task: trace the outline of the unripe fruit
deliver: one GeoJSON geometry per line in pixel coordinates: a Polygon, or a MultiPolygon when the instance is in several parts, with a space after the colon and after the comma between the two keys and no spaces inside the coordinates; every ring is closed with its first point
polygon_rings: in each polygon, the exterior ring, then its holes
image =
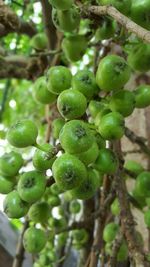
{"type": "Polygon", "coordinates": [[[8,194],[4,200],[3,205],[4,211],[10,219],[11,218],[20,218],[26,215],[29,207],[28,204],[21,199],[17,191],[14,190],[8,194]]]}
{"type": "Polygon", "coordinates": [[[131,0],[120,0],[122,1],[118,0],[97,0],[98,3],[102,5],[111,5],[115,7],[117,9],[122,13],[127,15],[130,11],[131,5],[131,0]]]}
{"type": "Polygon", "coordinates": [[[97,30],[95,34],[96,41],[100,41],[108,39],[112,37],[114,37],[115,31],[117,27],[115,26],[117,26],[115,22],[115,21],[112,20],[108,18],[106,20],[106,17],[102,24],[97,30]]]}
{"type": "Polygon", "coordinates": [[[135,106],[135,98],[134,93],[127,90],[122,90],[124,91],[119,91],[113,94],[110,100],[109,106],[112,111],[114,111],[118,112],[124,116],[125,117],[126,117],[132,114],[133,111],[135,106]]]}
{"type": "Polygon", "coordinates": [[[43,33],[39,33],[33,36],[30,43],[33,48],[39,50],[43,50],[47,48],[47,45],[48,43],[46,35],[43,33]]]}
{"type": "Polygon", "coordinates": [[[78,118],[82,116],[86,111],[87,103],[86,99],[84,95],[78,91],[74,89],[69,89],[64,91],[59,95],[59,96],[57,100],[57,106],[60,113],[64,118],[69,119],[69,120],[78,118]]]}
{"type": "Polygon", "coordinates": [[[74,120],[67,122],[62,129],[60,133],[59,138],[62,148],[67,152],[71,154],[76,154],[87,151],[92,145],[94,141],[94,138],[92,133],[88,126],[87,127],[86,123],[80,120],[74,120]]]}
{"type": "Polygon", "coordinates": [[[31,203],[35,202],[41,198],[45,191],[46,181],[46,177],[41,173],[37,171],[29,171],[31,172],[27,172],[22,175],[21,176],[18,183],[18,192],[21,198],[22,199],[27,202],[30,203],[31,203]]]}
{"type": "Polygon", "coordinates": [[[45,223],[43,224],[47,223],[50,213],[50,210],[48,204],[45,202],[38,202],[40,203],[36,203],[31,206],[28,213],[29,219],[35,223],[45,223]]]}
{"type": "Polygon", "coordinates": [[[111,211],[113,215],[118,216],[120,213],[120,207],[118,199],[116,198],[111,205],[111,211]]]}
{"type": "Polygon", "coordinates": [[[103,103],[99,101],[91,100],[89,103],[88,110],[89,108],[90,116],[91,114],[92,118],[96,118],[97,115],[100,111],[101,110],[104,108],[104,103],[103,103]]]}
{"type": "Polygon", "coordinates": [[[110,243],[108,242],[112,242],[115,238],[117,234],[119,229],[119,225],[115,223],[110,223],[106,225],[103,232],[103,237],[104,241],[110,243]]]}
{"type": "Polygon", "coordinates": [[[74,0],[60,0],[62,1],[58,0],[49,0],[50,4],[55,8],[59,10],[65,10],[70,9],[71,5],[72,7],[73,1],[74,0]]]}
{"type": "Polygon", "coordinates": [[[70,213],[75,214],[79,213],[81,209],[81,205],[79,201],[75,200],[71,202],[69,206],[69,209],[70,213]]]}
{"type": "Polygon", "coordinates": [[[58,139],[59,137],[60,132],[65,123],[65,120],[61,118],[56,118],[58,119],[53,120],[52,125],[52,134],[53,138],[58,139]]]}
{"type": "Polygon", "coordinates": [[[124,134],[124,119],[122,115],[117,112],[112,112],[102,117],[101,122],[98,128],[98,130],[102,137],[107,140],[111,140],[120,139],[124,134]]]}
{"type": "Polygon", "coordinates": [[[26,251],[30,253],[37,253],[41,251],[44,247],[46,244],[46,235],[44,231],[40,229],[37,229],[33,227],[31,227],[27,229],[24,234],[23,240],[23,244],[26,251]]]}
{"type": "Polygon", "coordinates": [[[101,180],[98,172],[95,170],[91,168],[89,168],[88,171],[88,175],[86,179],[83,179],[79,186],[75,188],[70,191],[72,196],[75,198],[83,200],[89,199],[89,198],[93,197],[96,192],[96,191],[100,186],[101,180]]]}
{"type": "Polygon", "coordinates": [[[101,122],[102,117],[112,112],[110,108],[109,110],[109,107],[105,106],[107,107],[102,108],[96,116],[94,122],[95,126],[98,127],[99,127],[99,126],[101,122]]]}
{"type": "Polygon", "coordinates": [[[88,232],[84,229],[80,229],[78,230],[73,230],[72,233],[73,241],[73,245],[79,244],[84,245],[86,244],[89,238],[88,232]]]}
{"type": "Polygon", "coordinates": [[[105,174],[114,174],[116,171],[118,167],[118,160],[116,156],[113,151],[112,151],[109,149],[104,148],[99,150],[99,154],[94,166],[95,166],[96,169],[105,174]]]}
{"type": "Polygon", "coordinates": [[[44,104],[49,104],[53,103],[56,99],[56,95],[52,93],[49,91],[48,91],[46,79],[44,76],[39,78],[35,81],[33,88],[33,95],[35,99],[36,100],[41,103],[44,104]]]}
{"type": "Polygon", "coordinates": [[[143,196],[144,197],[150,197],[150,172],[146,171],[143,172],[142,172],[137,176],[136,183],[136,190],[138,191],[139,195],[143,196]]]}
{"type": "MultiPolygon", "coordinates": [[[[122,245],[121,243],[119,250],[117,254],[117,261],[120,262],[125,261],[127,259],[128,255],[128,248],[126,243],[123,239],[122,245]]],[[[107,254],[111,256],[112,256],[112,243],[106,243],[105,248],[106,255],[107,254]]]]}
{"type": "Polygon", "coordinates": [[[49,225],[52,229],[55,228],[58,230],[60,230],[64,228],[65,226],[66,228],[67,223],[65,219],[63,218],[58,219],[51,217],[49,220],[49,225]]]}
{"type": "Polygon", "coordinates": [[[99,89],[97,85],[96,84],[95,76],[94,75],[91,71],[87,70],[80,70],[73,76],[72,83],[72,88],[77,90],[81,92],[87,99],[91,99],[93,96],[99,92],[99,89]]]}
{"type": "Polygon", "coordinates": [[[0,159],[0,172],[2,175],[12,177],[16,175],[21,167],[23,166],[23,161],[22,156],[18,153],[14,151],[9,152],[11,153],[5,153],[0,159]]]}
{"type": "Polygon", "coordinates": [[[130,171],[134,174],[137,175],[144,171],[144,170],[143,166],[139,163],[133,160],[127,160],[124,165],[124,168],[129,171],[130,171]]]}
{"type": "Polygon", "coordinates": [[[72,155],[66,154],[64,154],[55,160],[55,161],[52,167],[53,176],[56,182],[61,189],[65,191],[76,187],[80,185],[83,179],[86,179],[87,175],[87,172],[85,167],[83,163],[76,157],[72,155]]]}
{"type": "Polygon", "coordinates": [[[72,76],[70,71],[67,67],[61,66],[54,66],[49,69],[47,73],[47,82],[48,90],[53,93],[55,94],[59,94],[63,91],[70,88],[71,86],[71,80],[72,76]]]}
{"type": "Polygon", "coordinates": [[[147,210],[144,215],[144,219],[145,223],[149,229],[150,227],[150,210],[147,210]]]}
{"type": "Polygon", "coordinates": [[[107,147],[106,146],[106,142],[101,136],[99,133],[96,133],[95,136],[96,142],[99,148],[99,149],[107,147]]]}
{"type": "Polygon", "coordinates": [[[3,177],[1,174],[0,177],[0,193],[2,194],[6,194],[10,193],[13,189],[14,188],[15,180],[12,180],[14,179],[7,177],[3,177]]]}
{"type": "Polygon", "coordinates": [[[47,201],[51,208],[52,207],[56,207],[60,205],[61,203],[61,201],[59,197],[55,195],[51,195],[53,196],[49,196],[48,201],[47,201]]]}
{"type": "Polygon", "coordinates": [[[25,119],[27,120],[23,120],[19,121],[8,130],[7,135],[7,139],[10,144],[15,147],[22,148],[29,146],[35,145],[36,143],[36,139],[38,134],[38,130],[36,126],[33,121],[29,120],[25,119]]]}
{"type": "Polygon", "coordinates": [[[87,166],[93,163],[94,163],[97,158],[99,153],[99,149],[97,144],[95,141],[90,148],[86,151],[78,154],[76,154],[76,158],[77,157],[87,166]]]}
{"type": "Polygon", "coordinates": [[[139,88],[138,86],[134,92],[135,94],[135,104],[136,108],[144,108],[150,105],[150,85],[146,85],[147,84],[143,85],[140,85],[139,88]]]}
{"type": "Polygon", "coordinates": [[[67,233],[63,232],[65,233],[60,233],[57,237],[57,241],[58,247],[62,247],[66,244],[68,237],[68,233],[67,233]]]}
{"type": "Polygon", "coordinates": [[[86,36],[80,35],[73,35],[71,36],[65,37],[62,42],[62,48],[65,55],[68,60],[71,61],[75,62],[81,59],[84,54],[87,47],[87,41],[85,37],[86,36]]]}
{"type": "Polygon", "coordinates": [[[63,191],[58,187],[59,186],[55,183],[51,185],[50,190],[53,195],[58,195],[62,193],[63,191]]]}
{"type": "Polygon", "coordinates": [[[109,55],[105,57],[100,61],[96,75],[96,80],[99,87],[103,90],[107,92],[114,90],[122,89],[129,79],[131,74],[131,71],[125,60],[121,57],[116,55],[109,55]]]}
{"type": "Polygon", "coordinates": [[[135,22],[148,30],[150,30],[150,16],[149,18],[150,10],[150,4],[149,0],[134,0],[133,2],[132,0],[131,12],[131,16],[132,20],[136,21],[135,22]]]}
{"type": "Polygon", "coordinates": [[[51,168],[53,163],[55,159],[55,151],[54,147],[50,144],[44,144],[40,146],[42,147],[40,148],[44,148],[42,149],[46,151],[45,152],[39,149],[36,149],[36,150],[33,157],[33,164],[36,169],[40,171],[44,171],[51,168]]]}
{"type": "Polygon", "coordinates": [[[132,196],[136,201],[141,209],[142,209],[147,205],[146,200],[144,196],[141,196],[141,195],[137,188],[135,187],[131,194],[132,194],[132,196]]]}

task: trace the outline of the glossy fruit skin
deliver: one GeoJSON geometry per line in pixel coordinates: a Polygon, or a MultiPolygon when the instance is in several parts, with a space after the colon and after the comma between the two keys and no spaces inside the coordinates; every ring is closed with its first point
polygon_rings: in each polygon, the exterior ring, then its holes
{"type": "Polygon", "coordinates": [[[99,153],[99,149],[97,144],[95,141],[90,148],[86,151],[82,153],[76,154],[76,158],[77,157],[87,166],[95,162],[97,158],[99,153]]]}
{"type": "Polygon", "coordinates": [[[118,160],[115,154],[112,150],[105,148],[99,150],[99,154],[97,159],[94,165],[96,169],[102,173],[107,174],[114,174],[116,171],[118,167],[118,160]]]}
{"type": "Polygon", "coordinates": [[[124,168],[127,170],[132,172],[133,174],[138,175],[142,172],[144,171],[144,170],[143,166],[139,163],[135,161],[131,160],[127,160],[126,162],[125,160],[124,168]]]}
{"type": "Polygon", "coordinates": [[[62,117],[69,120],[79,118],[86,112],[87,102],[86,97],[80,92],[74,89],[67,89],[69,90],[64,90],[59,96],[57,100],[57,106],[58,110],[62,116],[62,117]]]}
{"type": "Polygon", "coordinates": [[[138,86],[134,92],[135,94],[135,104],[136,108],[144,108],[150,105],[150,85],[146,85],[147,84],[143,85],[140,85],[139,88],[138,86]]]}
{"type": "Polygon", "coordinates": [[[93,73],[93,72],[90,71],[85,69],[86,70],[81,70],[79,71],[73,76],[72,81],[72,88],[77,90],[81,92],[87,99],[91,99],[93,96],[99,92],[99,89],[96,83],[95,77],[93,73]]]}
{"type": "Polygon", "coordinates": [[[52,169],[53,176],[56,182],[61,189],[65,191],[76,187],[79,186],[83,179],[86,179],[87,175],[87,171],[83,163],[76,157],[72,155],[66,153],[57,158],[53,164],[52,169]]]}
{"type": "Polygon", "coordinates": [[[39,149],[36,149],[33,157],[33,164],[36,169],[40,171],[44,171],[50,169],[51,169],[53,163],[55,159],[55,155],[54,148],[51,144],[44,144],[40,146],[45,150],[45,152],[39,149]]]}
{"type": "Polygon", "coordinates": [[[103,237],[104,241],[108,243],[113,241],[115,238],[117,234],[119,229],[119,225],[115,223],[110,223],[106,225],[103,232],[103,237]]]}
{"type": "Polygon", "coordinates": [[[46,244],[46,235],[44,231],[40,229],[37,229],[33,227],[30,227],[25,231],[23,239],[23,244],[26,251],[30,253],[37,253],[41,251],[44,247],[46,244]]]}
{"type": "Polygon", "coordinates": [[[18,183],[18,192],[21,198],[22,199],[27,202],[29,203],[33,203],[40,199],[44,193],[45,191],[46,181],[46,177],[41,173],[37,171],[30,171],[21,175],[21,176],[18,183]]]}
{"type": "Polygon", "coordinates": [[[131,194],[132,196],[136,201],[141,208],[142,209],[147,205],[146,200],[144,196],[141,196],[136,187],[135,187],[131,194]]]}
{"type": "Polygon", "coordinates": [[[87,47],[87,41],[85,37],[86,36],[80,35],[73,35],[71,36],[65,37],[62,42],[62,49],[65,55],[68,60],[68,61],[75,62],[81,59],[84,54],[87,47]]]}
{"type": "Polygon", "coordinates": [[[111,205],[111,211],[113,215],[118,216],[120,213],[120,207],[118,199],[116,198],[111,205]]]}
{"type": "Polygon", "coordinates": [[[30,43],[33,48],[37,50],[43,50],[47,48],[47,45],[48,43],[46,35],[43,33],[39,33],[34,36],[32,38],[30,43]]]}
{"type": "Polygon", "coordinates": [[[43,223],[45,224],[48,220],[50,213],[49,205],[45,202],[38,202],[34,204],[30,207],[30,208],[28,212],[29,219],[35,223],[43,223]]]}
{"type": "Polygon", "coordinates": [[[121,0],[123,1],[117,0],[97,0],[98,3],[102,5],[112,5],[122,13],[127,15],[130,11],[131,5],[131,0],[121,0]]]}
{"type": "Polygon", "coordinates": [[[115,32],[116,28],[117,25],[116,25],[115,21],[113,21],[110,19],[105,19],[102,24],[97,30],[95,34],[96,41],[104,40],[108,39],[112,37],[114,37],[115,32]]]}
{"type": "Polygon", "coordinates": [[[101,90],[108,92],[112,90],[115,90],[122,89],[129,79],[130,78],[131,72],[130,68],[127,64],[125,60],[121,57],[116,55],[108,55],[105,57],[100,61],[96,75],[96,81],[101,90]]]}
{"type": "Polygon", "coordinates": [[[67,223],[65,219],[63,218],[57,219],[53,217],[49,218],[49,225],[53,230],[54,228],[60,230],[65,227],[66,227],[67,223]]]}
{"type": "Polygon", "coordinates": [[[132,0],[131,12],[131,16],[132,20],[136,21],[135,22],[148,30],[150,30],[150,19],[149,15],[150,11],[150,4],[149,0],[134,0],[133,2],[132,0]]]}
{"type": "Polygon", "coordinates": [[[58,195],[62,193],[63,191],[58,187],[59,186],[55,183],[51,185],[50,190],[53,195],[58,195]]]}
{"type": "Polygon", "coordinates": [[[102,108],[100,112],[99,110],[99,112],[96,116],[94,122],[95,126],[99,127],[99,126],[101,122],[102,117],[112,112],[110,108],[106,106],[105,108],[104,106],[103,110],[102,108]]]}
{"type": "Polygon", "coordinates": [[[86,123],[80,120],[74,120],[67,122],[62,129],[60,133],[59,138],[61,145],[65,151],[71,154],[76,154],[87,151],[92,145],[94,141],[94,137],[91,131],[87,125],[86,124],[86,123]]]}
{"type": "Polygon", "coordinates": [[[56,207],[60,205],[61,203],[61,201],[59,197],[55,195],[53,195],[48,198],[48,203],[50,206],[51,207],[56,207]]]}
{"type": "Polygon", "coordinates": [[[19,121],[8,130],[7,135],[7,139],[9,143],[13,146],[18,148],[22,148],[36,144],[36,139],[38,134],[38,130],[36,126],[33,121],[29,120],[25,119],[27,120],[23,120],[19,121]]]}
{"type": "Polygon", "coordinates": [[[148,44],[140,43],[136,45],[134,46],[136,47],[132,47],[132,49],[129,53],[127,60],[128,63],[131,68],[135,71],[146,72],[150,70],[150,45],[148,44]]]}
{"type": "Polygon", "coordinates": [[[98,130],[102,137],[107,140],[111,140],[120,139],[124,134],[124,119],[122,115],[117,112],[112,112],[102,117],[101,122],[98,128],[98,130]]]}
{"type": "Polygon", "coordinates": [[[79,244],[82,245],[86,244],[89,238],[88,232],[84,229],[80,229],[78,230],[73,230],[72,233],[73,241],[73,245],[79,244]]]}
{"type": "Polygon", "coordinates": [[[63,91],[70,88],[71,86],[71,82],[72,76],[70,71],[67,67],[61,66],[56,66],[52,67],[48,70],[47,75],[48,90],[53,93],[55,94],[59,94],[63,91]]]}
{"type": "Polygon", "coordinates": [[[109,105],[110,109],[113,111],[119,112],[122,116],[126,117],[132,114],[133,111],[135,106],[135,97],[133,92],[126,90],[122,90],[113,94],[110,100],[109,105]]]}
{"type": "Polygon", "coordinates": [[[70,213],[74,214],[78,214],[81,210],[81,205],[79,201],[75,200],[74,200],[70,203],[69,208],[70,213]]]}
{"type": "Polygon", "coordinates": [[[71,190],[70,192],[71,194],[74,198],[84,200],[89,199],[95,195],[96,191],[100,186],[100,179],[99,174],[95,169],[91,168],[88,169],[88,174],[87,178],[82,180],[81,184],[77,187],[71,190]]]}
{"type": "Polygon", "coordinates": [[[55,26],[59,31],[72,33],[72,32],[78,28],[80,22],[80,18],[79,11],[75,8],[73,7],[67,10],[62,11],[62,10],[53,9],[52,12],[52,19],[55,26]]]}
{"type": "Polygon", "coordinates": [[[11,192],[12,191],[13,191],[14,186],[15,182],[16,181],[11,178],[7,177],[5,177],[0,174],[0,193],[3,194],[7,194],[11,192]]]}
{"type": "Polygon", "coordinates": [[[28,204],[21,199],[17,191],[15,190],[11,192],[10,192],[6,197],[3,203],[4,212],[6,213],[9,218],[20,218],[26,215],[28,211],[29,206],[28,205],[28,204]]]}
{"type": "Polygon", "coordinates": [[[104,108],[104,104],[103,103],[99,101],[91,100],[89,103],[88,110],[89,108],[90,115],[93,116],[91,117],[95,119],[97,115],[100,111],[101,110],[104,108]]]}
{"type": "Polygon", "coordinates": [[[52,93],[49,90],[48,92],[47,84],[45,76],[38,78],[35,82],[33,86],[33,96],[39,103],[44,104],[50,104],[54,102],[55,102],[56,98],[56,95],[52,93]]]}
{"type": "Polygon", "coordinates": [[[52,125],[52,132],[53,138],[58,139],[59,137],[60,132],[65,123],[65,120],[61,118],[56,118],[58,119],[53,120],[52,125]]]}
{"type": "Polygon", "coordinates": [[[146,210],[148,211],[145,211],[144,215],[144,219],[145,223],[149,229],[150,227],[150,210],[146,210]]]}
{"type": "Polygon", "coordinates": [[[5,176],[11,177],[15,176],[23,165],[23,159],[21,155],[21,154],[18,153],[14,151],[9,152],[11,153],[5,153],[0,159],[0,173],[5,176]]]}
{"type": "Polygon", "coordinates": [[[58,0],[49,0],[50,4],[55,8],[61,10],[65,10],[69,9],[72,5],[73,4],[73,0],[60,0],[62,1],[58,0]]]}
{"type": "Polygon", "coordinates": [[[144,171],[145,172],[141,172],[137,177],[136,182],[136,189],[138,192],[140,196],[144,196],[146,199],[146,197],[150,197],[150,172],[144,171]]]}

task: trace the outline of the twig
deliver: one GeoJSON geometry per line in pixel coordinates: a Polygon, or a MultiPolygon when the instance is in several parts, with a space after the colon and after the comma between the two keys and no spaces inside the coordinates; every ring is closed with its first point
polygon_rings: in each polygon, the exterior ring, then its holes
{"type": "Polygon", "coordinates": [[[28,227],[29,225],[29,223],[27,219],[26,220],[23,226],[22,231],[19,238],[17,247],[16,251],[16,255],[14,259],[12,267],[22,267],[22,263],[24,259],[24,253],[25,251],[23,245],[23,237],[24,233],[28,227]]]}
{"type": "Polygon", "coordinates": [[[7,79],[4,90],[2,100],[0,107],[0,122],[2,119],[3,113],[5,109],[5,105],[7,100],[8,93],[10,88],[10,85],[11,83],[9,79],[7,79]]]}
{"type": "Polygon", "coordinates": [[[112,254],[110,258],[110,261],[108,266],[111,267],[116,267],[117,263],[117,255],[121,245],[123,239],[123,235],[119,232],[116,237],[113,243],[112,250],[112,254]]]}
{"type": "Polygon", "coordinates": [[[83,14],[86,14],[87,16],[92,14],[95,15],[99,16],[108,15],[112,17],[113,18],[127,30],[132,33],[136,34],[137,37],[148,43],[150,43],[150,32],[134,22],[132,20],[121,13],[115,8],[111,6],[92,6],[85,8],[85,6],[82,10],[83,14]]]}
{"type": "Polygon", "coordinates": [[[38,53],[31,54],[30,57],[33,57],[46,56],[59,54],[63,51],[60,49],[58,50],[52,50],[38,53]]]}

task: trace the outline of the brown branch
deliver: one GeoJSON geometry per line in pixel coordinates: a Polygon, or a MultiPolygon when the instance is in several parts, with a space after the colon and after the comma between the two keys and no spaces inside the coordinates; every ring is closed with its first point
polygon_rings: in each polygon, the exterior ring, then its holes
{"type": "Polygon", "coordinates": [[[26,220],[23,226],[22,231],[19,238],[17,247],[16,251],[16,255],[14,259],[12,267],[21,267],[24,259],[24,253],[25,251],[23,245],[23,237],[24,233],[28,227],[29,225],[29,223],[27,219],[26,220]]]}
{"type": "MultiPolygon", "coordinates": [[[[127,30],[132,33],[136,34],[137,37],[148,43],[150,43],[150,32],[134,22],[132,20],[121,13],[115,8],[111,6],[91,6],[86,8],[84,6],[82,9],[83,14],[90,16],[91,14],[102,17],[100,16],[108,15],[112,17],[113,18],[127,30]]],[[[94,20],[94,15],[93,18],[94,20]]]]}
{"type": "Polygon", "coordinates": [[[31,37],[37,33],[35,32],[37,32],[33,23],[31,22],[27,22],[20,20],[20,19],[9,6],[5,5],[3,1],[0,0],[0,37],[4,37],[5,36],[9,33],[16,32],[21,34],[25,34],[31,37]]]}
{"type": "Polygon", "coordinates": [[[116,237],[113,243],[112,250],[112,254],[110,258],[110,261],[108,265],[110,267],[116,267],[117,265],[117,255],[120,248],[121,244],[123,240],[123,235],[119,232],[116,237]]]}

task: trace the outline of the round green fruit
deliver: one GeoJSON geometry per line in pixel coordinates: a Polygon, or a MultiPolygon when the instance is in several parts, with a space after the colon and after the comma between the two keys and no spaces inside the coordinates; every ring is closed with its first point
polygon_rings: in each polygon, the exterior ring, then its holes
{"type": "Polygon", "coordinates": [[[98,133],[95,134],[95,139],[97,144],[99,148],[99,149],[107,147],[106,146],[106,141],[101,137],[102,136],[98,133]]]}
{"type": "Polygon", "coordinates": [[[98,93],[99,89],[97,85],[96,84],[95,76],[94,75],[91,71],[87,70],[80,70],[73,76],[72,83],[72,88],[77,90],[81,92],[87,99],[91,99],[93,96],[94,95],[98,93]]]}
{"type": "Polygon", "coordinates": [[[124,119],[122,115],[117,112],[112,112],[102,117],[101,122],[98,128],[98,130],[102,137],[107,140],[111,140],[120,139],[124,134],[124,119]]]}
{"type": "Polygon", "coordinates": [[[47,239],[46,240],[46,235],[44,231],[40,229],[37,229],[33,227],[31,227],[27,229],[24,234],[23,240],[23,244],[26,251],[30,253],[37,253],[39,252],[45,247],[47,239]]]}
{"type": "Polygon", "coordinates": [[[131,0],[120,0],[122,1],[118,0],[97,0],[98,3],[102,5],[111,5],[115,7],[117,9],[122,13],[126,15],[129,14],[131,7],[131,0]]]}
{"type": "Polygon", "coordinates": [[[50,210],[48,204],[45,202],[40,202],[33,204],[30,208],[28,214],[30,220],[35,223],[43,223],[45,224],[48,220],[50,214],[50,210]]]}
{"type": "Polygon", "coordinates": [[[14,180],[11,178],[2,176],[1,174],[0,176],[0,193],[2,194],[6,194],[10,193],[13,189],[15,184],[15,180],[14,180]]]}
{"type": "Polygon", "coordinates": [[[64,118],[69,120],[78,118],[82,116],[86,111],[87,103],[85,96],[80,92],[74,89],[69,89],[64,91],[58,96],[57,103],[58,110],[60,113],[64,118]]]}
{"type": "Polygon", "coordinates": [[[49,195],[48,202],[49,206],[54,207],[56,207],[60,205],[61,203],[61,201],[59,197],[55,195],[51,195],[50,197],[49,195]]]}
{"type": "Polygon", "coordinates": [[[148,30],[150,30],[150,15],[149,17],[150,11],[150,1],[148,0],[136,0],[132,1],[131,11],[131,15],[130,13],[132,20],[133,20],[139,25],[140,25],[148,30]]]}
{"type": "Polygon", "coordinates": [[[126,90],[121,90],[123,91],[119,91],[113,94],[110,100],[109,106],[112,111],[114,111],[118,112],[124,116],[125,117],[126,117],[132,114],[133,111],[135,106],[135,97],[133,92],[126,90]]]}
{"type": "Polygon", "coordinates": [[[95,162],[97,158],[99,153],[99,149],[97,144],[95,141],[90,148],[86,151],[79,154],[76,154],[76,158],[77,157],[87,166],[95,162]]]}
{"type": "Polygon", "coordinates": [[[144,108],[150,105],[150,85],[146,85],[147,84],[143,85],[140,85],[139,88],[138,86],[134,92],[135,94],[135,104],[136,108],[144,108]]]}
{"type": "Polygon", "coordinates": [[[113,174],[115,173],[117,169],[119,164],[118,165],[118,160],[116,156],[113,151],[112,151],[109,149],[104,148],[99,150],[99,154],[94,166],[95,166],[96,169],[102,173],[107,174],[113,174]]]}
{"type": "Polygon", "coordinates": [[[5,153],[0,159],[0,172],[2,175],[11,177],[15,176],[23,165],[23,161],[22,156],[18,153],[14,151],[13,151],[9,153],[5,153]]]}
{"type": "Polygon", "coordinates": [[[31,40],[30,43],[33,48],[37,50],[45,50],[47,47],[48,43],[46,35],[43,33],[39,33],[35,35],[34,35],[31,40]]]}
{"type": "Polygon", "coordinates": [[[62,1],[58,0],[49,0],[50,4],[55,8],[59,10],[65,10],[70,9],[73,3],[73,0],[60,0],[62,1]]]}
{"type": "Polygon", "coordinates": [[[65,37],[62,42],[62,48],[64,53],[66,57],[69,61],[75,62],[81,59],[85,52],[87,47],[87,41],[85,37],[86,36],[80,35],[73,35],[71,36],[65,37]]]}
{"type": "Polygon", "coordinates": [[[99,174],[95,169],[89,168],[88,171],[88,176],[85,178],[83,180],[78,187],[75,188],[70,191],[71,195],[75,198],[83,200],[89,199],[89,198],[93,197],[96,192],[96,191],[100,186],[101,180],[99,174]]]}
{"type": "Polygon", "coordinates": [[[47,84],[45,76],[38,78],[35,82],[33,88],[33,95],[35,99],[36,100],[41,103],[44,104],[49,104],[53,103],[56,99],[56,95],[52,93],[49,90],[48,92],[47,84]]]}
{"type": "Polygon", "coordinates": [[[23,120],[19,121],[8,130],[7,135],[7,139],[10,144],[15,147],[22,148],[29,146],[35,145],[36,143],[36,139],[38,134],[38,130],[36,125],[35,125],[33,121],[29,120],[25,119],[27,120],[23,120]]]}
{"type": "Polygon", "coordinates": [[[89,103],[88,110],[89,108],[90,115],[93,116],[91,117],[95,119],[97,115],[100,111],[101,110],[104,108],[104,103],[103,103],[99,101],[91,100],[89,103]]]}
{"type": "Polygon", "coordinates": [[[146,199],[143,195],[142,197],[140,193],[139,193],[137,188],[135,187],[133,191],[132,190],[131,194],[134,200],[135,198],[136,202],[141,209],[142,209],[147,205],[146,200],[146,199]]]}
{"type": "Polygon", "coordinates": [[[132,48],[129,53],[127,60],[128,63],[131,68],[135,71],[146,72],[150,70],[150,44],[138,43],[140,44],[136,44],[133,48],[133,45],[132,48]]]}
{"type": "Polygon", "coordinates": [[[70,88],[71,86],[71,82],[72,76],[70,71],[69,68],[62,66],[54,66],[49,69],[47,73],[47,82],[48,90],[53,93],[55,94],[59,94],[63,91],[70,88]]]}
{"type": "Polygon", "coordinates": [[[88,232],[84,229],[80,229],[78,230],[73,230],[72,233],[73,241],[73,245],[77,244],[81,244],[83,245],[87,243],[89,238],[89,236],[88,232]]]}
{"type": "Polygon", "coordinates": [[[11,218],[20,218],[26,215],[28,211],[29,207],[28,204],[21,199],[17,191],[13,190],[15,191],[13,191],[9,193],[8,194],[4,200],[3,205],[4,211],[10,219],[11,218]]]}
{"type": "Polygon", "coordinates": [[[46,151],[39,150],[41,149],[36,149],[36,150],[33,157],[33,164],[36,169],[40,171],[44,171],[48,169],[51,169],[53,163],[55,159],[55,152],[54,147],[50,144],[44,144],[40,146],[42,147],[41,148],[46,151]]]}
{"type": "Polygon", "coordinates": [[[50,190],[53,195],[58,195],[62,193],[62,190],[58,187],[59,186],[55,183],[51,185],[50,190]]]}
{"type": "Polygon", "coordinates": [[[21,198],[22,199],[27,202],[30,203],[31,203],[35,202],[41,198],[45,191],[46,183],[46,177],[41,173],[37,171],[30,171],[21,175],[21,176],[18,183],[18,192],[21,198]]]}
{"type": "Polygon", "coordinates": [[[106,106],[107,107],[102,108],[96,116],[94,122],[95,126],[98,127],[99,127],[99,126],[101,122],[102,117],[112,112],[110,108],[106,106]]]}
{"type": "Polygon", "coordinates": [[[129,79],[130,78],[131,72],[130,68],[127,64],[125,60],[121,57],[116,55],[108,55],[105,57],[100,61],[96,75],[96,80],[98,85],[101,89],[102,90],[108,92],[112,90],[115,90],[122,89],[129,79]]]}
{"type": "Polygon", "coordinates": [[[55,161],[52,167],[53,176],[56,182],[61,189],[65,191],[76,187],[79,186],[83,179],[86,179],[87,175],[87,172],[85,167],[83,163],[76,157],[72,155],[66,154],[64,154],[55,160],[55,161]]]}
{"type": "Polygon", "coordinates": [[[117,256],[117,260],[118,262],[122,262],[126,260],[127,260],[128,256],[128,247],[125,241],[121,244],[121,245],[118,252],[117,256]]]}
{"type": "Polygon", "coordinates": [[[87,151],[92,145],[94,141],[94,138],[92,133],[88,126],[87,127],[86,123],[80,120],[74,120],[67,122],[62,129],[60,133],[59,138],[62,148],[67,152],[71,154],[76,154],[87,151]]]}
{"type": "Polygon", "coordinates": [[[79,213],[81,210],[81,205],[79,201],[75,200],[74,200],[70,203],[69,208],[70,213],[75,214],[79,213]]]}
{"type": "Polygon", "coordinates": [[[100,41],[112,38],[113,37],[114,37],[116,29],[116,25],[115,21],[113,21],[110,19],[105,19],[102,23],[102,24],[97,30],[95,34],[96,41],[100,41]]]}
{"type": "Polygon", "coordinates": [[[57,237],[57,241],[58,247],[62,247],[66,244],[68,236],[68,233],[67,233],[63,232],[65,233],[60,233],[57,237]]]}
{"type": "Polygon", "coordinates": [[[51,217],[49,220],[49,225],[52,229],[55,228],[59,230],[60,230],[66,227],[67,222],[66,221],[64,218],[56,219],[58,218],[51,217]]]}
{"type": "Polygon", "coordinates": [[[120,213],[120,207],[118,199],[116,198],[111,205],[111,211],[113,215],[118,216],[120,213]]]}
{"type": "Polygon", "coordinates": [[[136,175],[139,175],[142,171],[143,173],[144,169],[143,166],[139,163],[133,160],[127,160],[124,165],[124,168],[129,171],[136,175]]]}
{"type": "Polygon", "coordinates": [[[117,234],[119,229],[119,225],[115,223],[110,223],[106,225],[103,232],[103,237],[104,241],[108,243],[113,241],[115,238],[117,234]]]}
{"type": "Polygon", "coordinates": [[[136,190],[138,191],[139,195],[144,197],[147,198],[145,197],[150,197],[150,172],[146,171],[143,171],[145,172],[141,172],[137,177],[136,182],[136,190]]]}
{"type": "Polygon", "coordinates": [[[59,137],[60,132],[63,127],[65,123],[65,120],[61,118],[56,118],[58,119],[53,120],[52,125],[52,132],[53,138],[58,139],[59,137]]]}

